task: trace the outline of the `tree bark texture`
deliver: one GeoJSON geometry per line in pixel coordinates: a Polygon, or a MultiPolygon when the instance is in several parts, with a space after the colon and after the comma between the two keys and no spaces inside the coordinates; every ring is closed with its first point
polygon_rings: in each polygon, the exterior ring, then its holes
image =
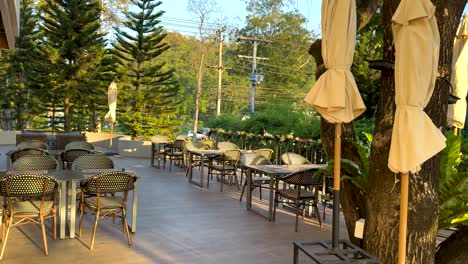
{"type": "MultiPolygon", "coordinates": [[[[395,109],[394,97],[395,93],[394,80],[394,73],[390,71],[382,71],[381,97],[377,109],[375,131],[371,154],[369,178],[369,191],[367,195],[367,211],[365,231],[365,249],[371,254],[379,257],[381,263],[397,263],[400,191],[399,176],[388,169],[388,160],[395,109]]],[[[435,256],[438,212],[438,191],[440,154],[423,163],[422,170],[417,174],[410,174],[407,250],[406,263],[434,263],[435,256]]],[[[436,13],[441,39],[439,70],[444,69],[450,71],[451,59],[453,39],[457,25],[466,1],[454,0],[433,0],[433,4],[437,6],[436,13]],[[448,12],[444,11],[446,4],[448,12]]],[[[441,128],[445,128],[448,91],[448,85],[441,81],[437,81],[433,95],[425,110],[436,126],[441,128]]],[[[396,0],[385,0],[383,9],[384,29],[384,59],[394,61],[394,46],[391,25],[391,19],[400,1],[396,0]]]]}

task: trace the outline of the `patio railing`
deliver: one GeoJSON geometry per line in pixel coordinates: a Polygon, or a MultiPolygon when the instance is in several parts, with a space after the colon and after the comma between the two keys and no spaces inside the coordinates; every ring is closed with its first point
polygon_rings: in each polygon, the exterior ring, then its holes
{"type": "Polygon", "coordinates": [[[318,164],[326,163],[327,159],[320,140],[296,138],[288,135],[273,135],[265,133],[266,134],[253,134],[241,131],[239,132],[227,132],[212,130],[210,134],[210,137],[218,142],[227,141],[234,143],[242,149],[250,149],[269,148],[275,150],[271,161],[276,164],[282,163],[280,158],[283,153],[292,152],[299,154],[305,157],[313,163],[318,164]]]}

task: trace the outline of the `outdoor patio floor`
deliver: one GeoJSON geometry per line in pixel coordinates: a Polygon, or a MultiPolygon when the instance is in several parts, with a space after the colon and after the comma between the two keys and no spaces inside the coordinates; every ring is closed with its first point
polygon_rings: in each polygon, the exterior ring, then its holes
{"type": "MultiPolygon", "coordinates": [[[[331,209],[327,209],[326,223],[320,228],[316,218],[299,220],[299,232],[294,232],[294,215],[292,211],[279,207],[276,222],[271,222],[256,212],[267,213],[268,204],[266,200],[252,199],[255,212],[245,210],[245,200],[239,202],[240,193],[234,186],[231,191],[220,192],[218,183],[211,184],[209,189],[196,187],[188,182],[183,169],[176,167],[171,171],[151,167],[149,159],[121,158],[117,156],[113,158],[117,168],[124,168],[135,171],[139,175],[138,222],[137,232],[132,235],[133,245],[129,247],[118,220],[113,225],[112,220],[103,220],[98,227],[94,249],[90,251],[88,247],[91,237],[93,216],[85,216],[83,227],[83,237],[75,239],[53,240],[49,222],[48,227],[49,256],[44,256],[40,228],[36,225],[28,225],[12,229],[3,259],[3,263],[162,263],[259,263],[277,264],[292,263],[293,240],[322,240],[331,239],[331,209]]],[[[300,263],[313,263],[304,255],[300,255],[300,263]]],[[[346,236],[346,231],[342,220],[341,237],[346,236]]],[[[3,167],[5,155],[0,162],[3,167]]],[[[258,190],[254,190],[254,195],[258,196],[258,190]]],[[[200,172],[195,169],[195,177],[200,172]]]]}

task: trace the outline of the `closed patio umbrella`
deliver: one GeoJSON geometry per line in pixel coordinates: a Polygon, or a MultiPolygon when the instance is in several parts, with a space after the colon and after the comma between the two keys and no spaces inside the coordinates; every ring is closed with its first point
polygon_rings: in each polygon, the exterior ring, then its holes
{"type": "Polygon", "coordinates": [[[409,172],[418,172],[422,163],[435,155],[445,147],[445,137],[434,125],[429,117],[423,110],[428,103],[433,93],[437,73],[440,39],[436,20],[434,14],[435,8],[429,0],[402,0],[392,19],[392,24],[395,46],[395,98],[396,108],[388,165],[391,170],[396,173],[401,173],[401,185],[399,241],[398,263],[405,263],[406,255],[406,250],[409,172]]]}
{"type": "Polygon", "coordinates": [[[467,109],[467,101],[466,101],[468,86],[468,35],[468,14],[465,14],[458,28],[454,41],[452,64],[451,82],[453,89],[452,95],[461,98],[454,104],[449,104],[448,106],[447,121],[449,125],[459,129],[463,129],[465,121],[467,109]]]}
{"type": "Polygon", "coordinates": [[[355,0],[330,0],[328,1],[322,1],[322,14],[321,18],[322,36],[322,56],[327,70],[320,77],[304,99],[306,103],[310,104],[317,111],[330,123],[335,123],[334,179],[334,197],[332,248],[337,250],[339,239],[339,212],[341,141],[341,129],[342,123],[349,123],[365,111],[365,106],[359,92],[353,76],[350,70],[352,64],[354,52],[356,35],[356,7],[355,0]]]}
{"type": "Polygon", "coordinates": [[[113,127],[114,123],[116,120],[116,116],[117,96],[117,86],[116,84],[113,80],[112,82],[108,88],[108,102],[109,110],[107,114],[106,113],[105,118],[110,124],[110,147],[112,147],[112,139],[113,127]]]}

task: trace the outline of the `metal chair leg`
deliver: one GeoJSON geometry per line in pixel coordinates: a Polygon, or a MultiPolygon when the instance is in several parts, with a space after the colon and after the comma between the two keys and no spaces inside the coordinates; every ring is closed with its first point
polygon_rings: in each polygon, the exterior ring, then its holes
{"type": "Polygon", "coordinates": [[[240,201],[241,203],[242,199],[247,183],[247,181],[245,181],[243,185],[243,186],[241,194],[239,201],[240,201]]]}
{"type": "Polygon", "coordinates": [[[300,205],[298,201],[295,201],[296,207],[296,219],[295,228],[295,232],[298,232],[298,218],[300,207],[300,205]]]}

